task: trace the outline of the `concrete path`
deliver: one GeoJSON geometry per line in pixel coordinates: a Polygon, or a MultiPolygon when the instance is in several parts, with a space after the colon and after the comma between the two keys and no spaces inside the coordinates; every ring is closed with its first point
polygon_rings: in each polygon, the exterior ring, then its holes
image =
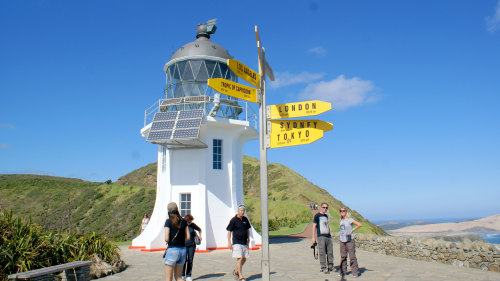
{"type": "MultiPolygon", "coordinates": [[[[350,273],[345,276],[345,280],[388,280],[392,281],[411,280],[500,280],[500,273],[483,271],[477,269],[461,268],[449,265],[439,264],[383,255],[357,249],[357,256],[362,275],[357,278],[353,278],[350,273]]],[[[270,255],[271,280],[299,280],[304,281],[315,280],[328,281],[341,279],[337,273],[325,274],[319,272],[319,261],[314,259],[310,248],[311,240],[294,237],[283,237],[281,238],[271,238],[270,255]]],[[[125,246],[121,246],[122,256],[129,267],[124,271],[115,275],[102,278],[103,281],[122,280],[150,280],[161,281],[165,280],[162,256],[164,252],[142,252],[138,250],[130,250],[125,246]]],[[[230,250],[218,250],[207,253],[199,253],[195,254],[193,273],[193,279],[207,281],[214,280],[234,280],[231,273],[234,267],[235,260],[231,258],[230,250]]],[[[261,250],[257,250],[250,253],[250,258],[244,266],[243,272],[247,280],[261,280],[260,267],[261,250]]],[[[339,250],[338,245],[334,245],[334,262],[338,270],[339,256],[339,250]]]]}

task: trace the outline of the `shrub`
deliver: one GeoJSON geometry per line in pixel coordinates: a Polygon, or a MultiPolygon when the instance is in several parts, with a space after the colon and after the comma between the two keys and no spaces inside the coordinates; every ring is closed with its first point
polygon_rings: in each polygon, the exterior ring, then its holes
{"type": "Polygon", "coordinates": [[[90,260],[95,255],[108,263],[113,264],[121,260],[117,246],[107,239],[94,233],[88,235],[48,232],[42,230],[38,225],[31,223],[31,220],[25,220],[19,217],[14,217],[11,211],[1,210],[0,217],[0,279],[3,280],[10,274],[27,271],[44,267],[80,260],[90,260]]]}

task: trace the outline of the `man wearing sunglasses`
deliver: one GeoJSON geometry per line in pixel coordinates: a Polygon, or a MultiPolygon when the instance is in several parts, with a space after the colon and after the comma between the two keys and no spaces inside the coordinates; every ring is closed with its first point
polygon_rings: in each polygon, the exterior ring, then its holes
{"type": "Polygon", "coordinates": [[[316,242],[318,244],[320,264],[321,268],[320,272],[323,272],[328,275],[330,271],[333,271],[333,245],[331,237],[331,233],[330,228],[328,222],[328,203],[322,203],[319,213],[314,216],[313,227],[313,233],[312,240],[313,246],[316,242]]]}

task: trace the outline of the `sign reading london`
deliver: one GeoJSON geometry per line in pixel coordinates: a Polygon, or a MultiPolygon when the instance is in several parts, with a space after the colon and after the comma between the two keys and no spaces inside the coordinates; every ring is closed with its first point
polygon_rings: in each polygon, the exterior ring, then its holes
{"type": "Polygon", "coordinates": [[[274,105],[267,106],[267,118],[271,119],[275,119],[292,118],[299,117],[312,116],[320,114],[330,110],[331,108],[331,103],[320,101],[307,101],[303,102],[300,102],[284,104],[274,105]]]}
{"type": "Polygon", "coordinates": [[[232,59],[228,59],[227,64],[229,67],[235,74],[243,79],[249,83],[260,89],[261,85],[260,79],[261,79],[260,75],[242,63],[237,60],[232,59]]]}
{"type": "Polygon", "coordinates": [[[215,90],[220,93],[241,99],[256,103],[260,103],[260,98],[257,94],[257,89],[240,84],[226,79],[220,78],[215,78],[209,79],[207,81],[208,86],[209,86],[215,90]]]}

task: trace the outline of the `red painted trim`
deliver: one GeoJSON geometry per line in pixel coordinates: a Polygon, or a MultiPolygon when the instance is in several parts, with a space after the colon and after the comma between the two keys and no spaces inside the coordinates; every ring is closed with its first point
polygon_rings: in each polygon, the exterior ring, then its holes
{"type": "Polygon", "coordinates": [[[256,247],[261,247],[263,245],[261,244],[255,244],[256,247]]]}
{"type": "Polygon", "coordinates": [[[207,250],[197,250],[194,252],[199,253],[208,253],[211,251],[207,250]]]}
{"type": "Polygon", "coordinates": [[[255,247],[253,248],[249,248],[249,250],[258,250],[261,248],[259,247],[255,247]]]}
{"type": "Polygon", "coordinates": [[[165,248],[155,248],[151,249],[141,249],[141,251],[148,252],[159,251],[163,251],[167,249],[165,248]]]}
{"type": "Polygon", "coordinates": [[[147,247],[143,246],[129,246],[128,249],[144,249],[147,247]]]}
{"type": "Polygon", "coordinates": [[[228,247],[217,247],[213,248],[207,248],[207,250],[226,250],[230,248],[228,247]]]}

